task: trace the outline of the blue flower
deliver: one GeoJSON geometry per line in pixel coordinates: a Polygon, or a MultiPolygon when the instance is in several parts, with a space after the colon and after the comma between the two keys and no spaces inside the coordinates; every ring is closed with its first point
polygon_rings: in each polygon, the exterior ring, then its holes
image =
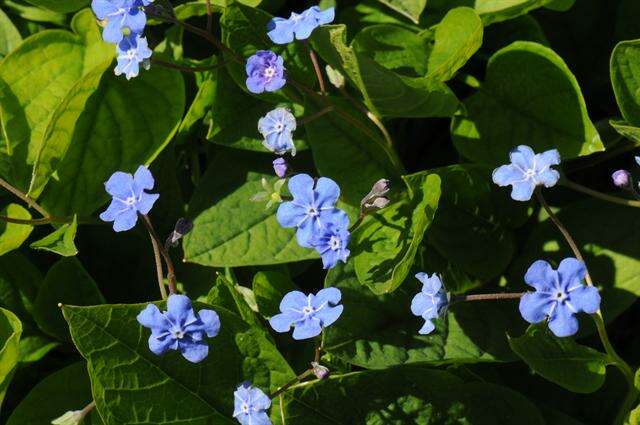
{"type": "Polygon", "coordinates": [[[312,294],[305,296],[301,291],[292,291],[285,295],[280,304],[280,309],[281,313],[273,316],[269,321],[272,328],[276,331],[281,333],[288,332],[292,326],[294,327],[293,338],[297,340],[312,338],[320,334],[323,328],[327,327],[334,323],[340,316],[343,310],[343,305],[338,305],[341,299],[341,293],[339,289],[335,288],[326,288],[319,291],[316,295],[312,294]]]}
{"type": "Polygon", "coordinates": [[[554,149],[536,155],[531,148],[522,144],[510,152],[510,158],[511,164],[503,165],[493,171],[493,182],[500,186],[512,185],[512,191],[511,196],[514,200],[521,201],[526,201],[530,200],[536,186],[543,185],[550,188],[556,184],[560,177],[559,172],[549,167],[560,164],[560,156],[558,151],[554,149]]]}
{"type": "Polygon", "coordinates": [[[419,334],[429,334],[436,328],[432,321],[445,313],[449,303],[449,297],[442,284],[440,277],[434,273],[430,278],[426,273],[418,273],[414,276],[423,284],[422,291],[415,295],[411,304],[411,310],[414,315],[422,317],[426,321],[419,331],[419,334]]]}
{"type": "Polygon", "coordinates": [[[282,155],[288,151],[291,151],[291,155],[295,157],[296,149],[292,138],[292,134],[296,129],[296,120],[295,116],[285,108],[279,107],[269,112],[258,120],[258,129],[264,138],[263,146],[272,152],[278,155],[282,155]]]}
{"type": "Polygon", "coordinates": [[[298,174],[290,179],[288,185],[289,191],[293,197],[292,201],[281,203],[277,212],[277,219],[280,225],[286,228],[297,227],[297,243],[303,247],[312,248],[311,239],[314,234],[323,230],[328,223],[339,221],[344,213],[334,206],[340,195],[340,190],[337,184],[331,179],[322,177],[318,179],[314,187],[314,179],[306,174],[298,174]]]}
{"type": "Polygon", "coordinates": [[[237,419],[240,424],[245,425],[271,425],[271,422],[266,411],[271,407],[271,400],[264,392],[257,388],[252,387],[248,381],[238,386],[234,394],[234,410],[233,417],[237,419]]]}
{"type": "Polygon", "coordinates": [[[265,92],[263,91],[272,92],[281,88],[285,85],[286,81],[284,70],[283,58],[270,51],[264,50],[260,50],[248,59],[246,65],[246,69],[247,77],[246,84],[249,91],[257,94],[265,92]]]}
{"type": "Polygon", "coordinates": [[[614,172],[611,177],[613,182],[615,186],[622,188],[626,188],[630,185],[629,184],[632,179],[630,173],[627,171],[622,169],[614,172]]]}
{"type": "Polygon", "coordinates": [[[103,221],[114,222],[113,229],[117,232],[129,230],[134,227],[137,222],[138,214],[147,214],[151,209],[156,200],[159,198],[159,194],[154,194],[146,193],[145,190],[149,190],[153,188],[154,184],[154,179],[150,171],[145,166],[141,166],[136,171],[134,177],[130,174],[119,171],[114,173],[105,184],[105,189],[112,197],[112,201],[108,207],[100,216],[103,221]]]}
{"type": "Polygon", "coordinates": [[[334,20],[335,15],[334,8],[330,7],[322,12],[318,6],[314,6],[298,14],[293,12],[289,19],[277,17],[273,18],[267,25],[268,32],[267,34],[272,41],[277,44],[286,44],[292,42],[295,38],[299,40],[307,39],[318,26],[330,23],[334,20]]]}
{"type": "Polygon", "coordinates": [[[151,329],[151,334],[148,340],[149,349],[156,355],[161,355],[170,350],[179,350],[184,358],[193,363],[197,363],[205,359],[208,355],[209,347],[204,337],[215,337],[220,329],[220,322],[218,314],[214,310],[203,309],[197,313],[193,310],[191,301],[187,296],[171,294],[167,300],[167,312],[161,312],[156,305],[150,304],[137,316],[137,321],[143,326],[151,329]]]}
{"type": "Polygon", "coordinates": [[[334,267],[339,261],[346,262],[351,252],[347,248],[350,239],[349,226],[349,218],[343,211],[334,221],[327,223],[324,229],[319,230],[311,237],[310,244],[320,253],[322,260],[324,269],[329,269],[334,267]]]}
{"type": "Polygon", "coordinates": [[[524,278],[526,283],[535,288],[536,292],[528,292],[521,298],[519,308],[522,316],[528,323],[539,323],[548,318],[550,330],[558,337],[565,337],[575,334],[578,330],[578,321],[575,317],[575,313],[582,312],[593,314],[599,310],[600,302],[600,296],[598,290],[592,286],[586,286],[582,282],[587,272],[584,263],[574,258],[566,258],[560,264],[556,272],[546,261],[538,260],[530,266],[524,278]]]}
{"type": "Polygon", "coordinates": [[[146,24],[146,15],[142,6],[147,6],[154,0],[92,0],[92,8],[97,18],[106,21],[106,25],[103,32],[103,40],[116,44],[120,42],[127,33],[141,34],[146,24]]]}
{"type": "Polygon", "coordinates": [[[117,65],[115,69],[115,74],[118,75],[124,74],[128,80],[139,75],[139,67],[142,62],[144,69],[149,69],[149,59],[153,52],[148,48],[148,44],[146,38],[133,34],[122,39],[117,48],[117,65]]]}

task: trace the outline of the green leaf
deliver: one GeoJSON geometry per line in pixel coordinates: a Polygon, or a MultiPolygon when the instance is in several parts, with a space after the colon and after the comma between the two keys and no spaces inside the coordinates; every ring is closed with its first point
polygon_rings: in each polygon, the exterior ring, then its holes
{"type": "Polygon", "coordinates": [[[437,209],[440,196],[440,179],[436,174],[403,177],[409,189],[409,197],[387,207],[377,214],[371,216],[354,234],[354,243],[352,244],[353,258],[356,273],[361,283],[366,285],[376,294],[388,293],[397,289],[406,278],[414,262],[415,256],[427,229],[432,222],[437,209]]]}
{"type": "Polygon", "coordinates": [[[561,58],[550,49],[536,43],[526,42],[516,42],[494,54],[488,63],[486,79],[478,91],[464,102],[465,108],[452,121],[452,136],[456,147],[462,155],[474,161],[495,165],[507,162],[509,151],[524,140],[537,152],[557,148],[564,160],[593,153],[604,149],[598,133],[588,116],[584,99],[575,78],[561,58]]]}
{"type": "Polygon", "coordinates": [[[41,239],[32,243],[30,247],[34,249],[52,252],[66,257],[71,256],[75,256],[78,252],[74,241],[77,229],[77,216],[74,216],[73,221],[63,225],[52,233],[41,239]]]}
{"type": "Polygon", "coordinates": [[[365,368],[382,369],[394,366],[417,363],[424,363],[434,365],[514,360],[514,356],[507,343],[505,330],[515,333],[524,331],[524,323],[519,316],[514,304],[480,303],[461,303],[451,307],[446,317],[436,321],[436,330],[430,335],[419,335],[418,331],[425,321],[419,317],[413,316],[410,311],[411,299],[420,291],[421,283],[412,276],[393,293],[377,296],[360,284],[353,268],[353,262],[342,264],[330,270],[325,283],[326,287],[338,287],[342,293],[342,303],[347,307],[338,321],[325,330],[325,346],[327,351],[348,363],[365,368]]]}
{"type": "MultiPolygon", "coordinates": [[[[314,162],[320,175],[334,179],[341,188],[341,199],[353,207],[359,206],[361,199],[370,191],[373,184],[381,178],[397,181],[402,171],[402,165],[396,153],[379,135],[378,130],[353,108],[341,99],[333,98],[332,100],[338,109],[309,122],[305,126],[308,142],[313,154],[314,162]]],[[[316,105],[309,103],[304,107],[308,114],[312,114],[319,109],[316,105]]]]}
{"type": "Polygon", "coordinates": [[[298,246],[295,236],[295,230],[282,228],[277,222],[275,208],[265,209],[265,204],[249,201],[253,195],[264,190],[261,184],[261,179],[274,180],[270,157],[260,154],[231,150],[222,151],[211,163],[207,171],[202,178],[189,204],[189,215],[193,217],[194,229],[185,236],[183,244],[185,261],[216,267],[236,267],[250,265],[276,264],[318,258],[316,251],[298,246]]]}
{"type": "Polygon", "coordinates": [[[624,137],[636,143],[640,143],[640,128],[632,125],[625,121],[610,120],[609,122],[611,126],[615,129],[615,131],[624,137]]]}
{"type": "Polygon", "coordinates": [[[228,309],[242,318],[247,323],[253,325],[262,326],[255,313],[245,299],[242,293],[243,290],[250,290],[233,282],[228,278],[221,274],[219,274],[214,287],[209,292],[206,298],[206,302],[211,305],[218,305],[228,309]]]}
{"type": "Polygon", "coordinates": [[[625,121],[629,124],[635,127],[640,127],[640,77],[638,77],[640,70],[640,40],[630,40],[621,42],[615,46],[611,56],[610,68],[611,80],[618,105],[625,121]]]}
{"type": "Polygon", "coordinates": [[[520,394],[508,388],[484,382],[464,382],[448,372],[411,366],[381,371],[366,371],[334,376],[322,381],[315,381],[310,384],[298,386],[293,393],[291,402],[287,405],[288,417],[303,418],[306,425],[325,424],[390,424],[399,425],[412,423],[419,424],[462,424],[541,425],[546,424],[536,406],[520,394]]]}
{"type": "Polygon", "coordinates": [[[19,348],[20,354],[20,363],[30,363],[39,361],[51,351],[60,345],[60,343],[49,339],[40,335],[33,335],[31,336],[27,336],[21,339],[19,348]]]}
{"type": "Polygon", "coordinates": [[[33,305],[43,278],[37,267],[25,256],[19,252],[15,251],[10,253],[0,256],[0,306],[12,310],[23,322],[32,315],[33,305]]]}
{"type": "MultiPolygon", "coordinates": [[[[62,14],[23,3],[19,3],[13,0],[2,0],[2,6],[6,7],[6,10],[19,17],[28,21],[47,23],[51,23],[60,26],[67,26],[67,21],[66,16],[62,14]]],[[[31,25],[31,29],[29,29],[28,33],[33,33],[42,29],[42,27],[38,25],[31,25]]]]}
{"type": "Polygon", "coordinates": [[[10,311],[0,307],[0,406],[1,406],[7,391],[8,386],[19,361],[19,344],[22,331],[22,325],[18,317],[10,311]]]}
{"type": "Polygon", "coordinates": [[[369,57],[357,52],[353,46],[347,46],[346,26],[342,25],[332,25],[321,27],[315,30],[311,38],[312,46],[324,60],[351,80],[356,87],[360,90],[369,109],[377,116],[392,117],[430,117],[451,116],[455,111],[458,105],[458,100],[445,84],[427,77],[414,78],[400,75],[383,67],[369,57]]]}
{"type": "Polygon", "coordinates": [[[546,379],[557,384],[570,391],[580,393],[590,393],[598,390],[604,382],[606,373],[606,367],[610,362],[607,355],[591,348],[578,344],[571,338],[557,338],[549,332],[545,327],[535,326],[530,327],[525,334],[519,337],[509,338],[509,344],[515,353],[526,362],[531,369],[546,379]]]}
{"type": "Polygon", "coordinates": [[[77,81],[95,67],[113,57],[114,51],[113,46],[102,41],[100,30],[91,11],[87,9],[75,15],[71,24],[74,33],[60,30],[48,30],[40,32],[28,38],[16,49],[4,59],[0,65],[0,86],[4,86],[0,92],[0,119],[5,132],[7,153],[11,156],[11,169],[0,169],[0,173],[21,189],[26,189],[31,175],[31,166],[35,161],[41,146],[44,134],[52,114],[77,81]]]}
{"type": "MultiPolygon", "coordinates": [[[[52,420],[71,410],[80,410],[91,402],[92,398],[90,382],[85,362],[77,362],[48,375],[33,388],[14,410],[8,420],[6,425],[41,424],[50,424],[52,420]]],[[[97,425],[102,423],[95,408],[84,420],[83,425],[97,425]]]]}
{"type": "Polygon", "coordinates": [[[282,299],[286,293],[298,289],[292,281],[290,277],[283,273],[274,271],[257,272],[254,277],[252,286],[258,306],[259,311],[263,316],[268,318],[280,312],[279,306],[282,299]]]}
{"type": "Polygon", "coordinates": [[[429,0],[426,14],[434,19],[438,19],[438,17],[443,15],[452,8],[460,6],[473,6],[478,15],[482,18],[483,24],[487,26],[497,22],[500,22],[520,16],[551,3],[556,0],[470,0],[429,0]]]}
{"type": "MultiPolygon", "coordinates": [[[[24,224],[8,223],[0,220],[0,255],[4,254],[20,247],[24,241],[28,238],[33,229],[33,226],[24,224]]],[[[30,213],[20,205],[12,203],[3,208],[0,214],[4,216],[18,219],[29,220],[32,218],[30,213]]]]}
{"type": "Polygon", "coordinates": [[[41,197],[41,203],[54,215],[90,215],[109,198],[104,189],[104,182],[117,170],[134,172],[140,164],[150,164],[169,142],[179,126],[185,105],[185,92],[183,78],[179,72],[156,66],[149,71],[142,72],[140,76],[130,81],[109,73],[105,74],[99,86],[81,110],[62,112],[51,124],[51,138],[47,141],[60,159],[60,163],[56,168],[56,179],[50,180],[41,197]],[[64,131],[69,125],[73,125],[73,134],[64,136],[64,131]],[[66,154],[57,150],[65,145],[66,154]]]}
{"type": "MultiPolygon", "coordinates": [[[[150,352],[147,343],[149,330],[139,325],[135,318],[146,304],[131,305],[109,305],[89,307],[64,306],[63,312],[69,324],[75,345],[87,360],[94,398],[105,423],[135,423],[143,416],[147,422],[158,424],[182,422],[192,424],[233,424],[233,393],[239,383],[247,379],[267,393],[295,377],[294,373],[263,332],[255,328],[251,328],[237,316],[221,308],[215,308],[222,323],[219,335],[208,340],[210,346],[208,358],[197,364],[188,363],[178,352],[172,351],[160,357],[150,352]]],[[[206,305],[196,304],[195,309],[212,308],[206,305]]]]}
{"type": "Polygon", "coordinates": [[[68,328],[62,316],[60,309],[60,304],[90,305],[105,303],[104,299],[91,276],[87,272],[79,261],[74,257],[60,259],[48,272],[36,298],[33,315],[36,322],[42,331],[62,341],[70,341],[68,328]]]}
{"type": "Polygon", "coordinates": [[[19,32],[10,19],[1,9],[0,12],[0,58],[4,57],[12,51],[22,42],[22,38],[19,32]]]}
{"type": "Polygon", "coordinates": [[[89,4],[89,0],[25,0],[28,2],[36,6],[51,10],[56,12],[63,13],[67,13],[75,11],[81,9],[89,4]]]}
{"type": "Polygon", "coordinates": [[[377,0],[381,3],[389,7],[395,11],[405,16],[415,23],[418,24],[420,16],[427,4],[427,0],[377,0]]]}

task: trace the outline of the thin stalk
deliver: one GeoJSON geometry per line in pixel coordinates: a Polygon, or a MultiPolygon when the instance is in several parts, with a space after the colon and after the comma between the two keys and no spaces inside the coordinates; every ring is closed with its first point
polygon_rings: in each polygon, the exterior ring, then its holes
{"type": "Polygon", "coordinates": [[[206,5],[207,21],[206,28],[208,33],[212,33],[212,28],[213,18],[212,9],[210,0],[206,0],[206,5]]]}
{"type": "Polygon", "coordinates": [[[366,116],[371,121],[376,125],[382,134],[386,141],[391,148],[394,145],[391,137],[388,131],[383,123],[377,116],[367,109],[365,105],[362,104],[350,95],[344,87],[340,87],[340,92],[342,95],[344,97],[366,116]]]}
{"type": "Polygon", "coordinates": [[[298,123],[299,125],[303,125],[307,124],[328,113],[333,111],[335,109],[333,105],[330,105],[309,116],[303,117],[298,123]]]}
{"type": "Polygon", "coordinates": [[[153,233],[147,224],[147,220],[145,220],[143,215],[143,221],[144,221],[147,228],[152,245],[154,254],[154,258],[156,267],[156,275],[162,299],[165,300],[167,297],[167,295],[164,283],[164,274],[162,264],[162,260],[159,247],[158,240],[154,237],[153,233]]]}
{"type": "Polygon", "coordinates": [[[22,219],[5,216],[0,216],[0,220],[9,223],[20,224],[36,226],[41,225],[45,225],[53,223],[65,223],[69,222],[67,219],[59,217],[48,217],[36,219],[22,219]]]}
{"type": "Polygon", "coordinates": [[[160,60],[152,57],[151,59],[152,63],[156,64],[163,67],[169,68],[191,73],[211,71],[224,66],[228,63],[225,61],[221,62],[214,65],[206,66],[192,67],[184,66],[177,64],[160,60]]]}
{"type": "Polygon", "coordinates": [[[452,297],[451,303],[452,302],[476,301],[491,300],[519,299],[527,292],[523,292],[519,293],[500,293],[482,294],[478,294],[460,295],[452,297]]]}
{"type": "Polygon", "coordinates": [[[317,56],[315,52],[311,47],[307,41],[304,41],[309,51],[309,55],[312,62],[315,73],[320,86],[320,91],[322,95],[326,95],[326,88],[324,80],[317,56]]]}
{"type": "Polygon", "coordinates": [[[141,214],[141,215],[149,233],[151,238],[154,240],[158,248],[160,255],[164,258],[165,264],[167,268],[167,277],[169,289],[170,294],[176,294],[176,284],[175,269],[172,261],[168,253],[164,248],[163,244],[151,222],[147,215],[141,214]]]}
{"type": "Polygon", "coordinates": [[[35,201],[26,194],[9,183],[5,179],[0,178],[0,185],[13,194],[25,202],[29,206],[37,211],[45,217],[49,217],[51,215],[35,201]]]}
{"type": "Polygon", "coordinates": [[[559,183],[566,187],[599,199],[609,202],[621,205],[640,208],[640,201],[636,200],[631,200],[610,195],[594,190],[571,181],[564,179],[559,183]]]}
{"type": "Polygon", "coordinates": [[[358,218],[354,223],[348,230],[351,233],[357,228],[360,226],[364,219],[365,216],[366,215],[361,212],[358,217],[358,218]]]}
{"type": "Polygon", "coordinates": [[[279,403],[281,419],[282,425],[285,425],[285,421],[284,402],[284,398],[282,394],[279,397],[279,403]]]}
{"type": "MultiPolygon", "coordinates": [[[[610,341],[603,318],[601,310],[591,315],[595,323],[599,337],[604,348],[611,361],[621,372],[625,378],[629,387],[627,395],[616,418],[615,424],[622,424],[638,396],[638,392],[634,384],[634,374],[631,368],[616,352],[610,341]]],[[[536,189],[536,195],[540,203],[565,239],[573,252],[576,258],[586,264],[582,255],[577,245],[566,228],[548,205],[541,192],[540,189],[536,189]]],[[[584,278],[588,286],[594,286],[588,270],[584,278]]]]}
{"type": "Polygon", "coordinates": [[[292,386],[296,384],[304,379],[309,376],[313,374],[313,368],[308,369],[278,389],[268,397],[272,399],[283,393],[292,386]]]}
{"type": "Polygon", "coordinates": [[[81,413],[83,418],[92,411],[95,407],[95,401],[92,401],[81,410],[81,413]]]}

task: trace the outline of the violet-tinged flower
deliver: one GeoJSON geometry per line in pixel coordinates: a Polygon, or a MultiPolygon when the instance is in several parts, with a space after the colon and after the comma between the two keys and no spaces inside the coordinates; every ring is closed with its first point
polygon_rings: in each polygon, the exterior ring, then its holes
{"type": "Polygon", "coordinates": [[[425,321],[418,334],[429,334],[436,328],[432,321],[441,316],[446,312],[449,302],[449,297],[442,284],[440,277],[434,273],[431,277],[424,273],[418,273],[414,276],[423,284],[422,291],[415,295],[411,304],[411,310],[414,315],[422,317],[425,321]]]}
{"type": "Polygon", "coordinates": [[[306,174],[297,174],[290,179],[288,185],[289,191],[293,197],[293,201],[280,203],[277,213],[277,219],[280,225],[287,228],[296,227],[298,244],[304,247],[312,248],[311,239],[317,232],[322,232],[328,223],[340,220],[344,212],[336,208],[335,204],[340,195],[340,189],[332,179],[321,177],[315,183],[313,178],[306,174]]]}
{"type": "Polygon", "coordinates": [[[268,50],[259,50],[247,60],[246,67],[247,78],[246,83],[247,89],[251,92],[257,94],[265,92],[263,91],[271,92],[275,91],[285,86],[286,80],[284,73],[284,67],[283,58],[268,50]]]}
{"type": "Polygon", "coordinates": [[[146,22],[146,16],[143,7],[148,5],[154,0],[92,0],[92,6],[93,12],[99,20],[106,21],[106,25],[103,31],[103,40],[116,44],[120,42],[126,34],[141,34],[145,28],[146,22]]]}
{"type": "Polygon", "coordinates": [[[559,153],[556,149],[546,151],[536,155],[531,148],[525,145],[521,145],[510,152],[510,158],[511,164],[503,165],[497,168],[493,172],[493,182],[500,186],[505,186],[512,185],[512,191],[511,196],[514,200],[521,201],[529,201],[537,185],[543,185],[546,187],[551,187],[555,185],[559,179],[560,175],[557,171],[551,168],[551,166],[560,164],[561,159],[559,153]]]}
{"type": "Polygon", "coordinates": [[[615,171],[612,175],[612,180],[615,186],[619,187],[620,188],[626,188],[630,185],[631,176],[629,172],[623,169],[615,171]]]}
{"type": "Polygon", "coordinates": [[[342,214],[337,215],[335,219],[327,224],[324,228],[317,231],[310,239],[310,243],[317,251],[321,256],[324,269],[329,269],[334,267],[339,261],[346,262],[351,252],[347,248],[350,239],[349,224],[349,219],[346,213],[341,211],[342,214]]]}
{"type": "Polygon", "coordinates": [[[148,214],[155,202],[159,198],[159,194],[151,194],[144,191],[154,188],[154,179],[150,171],[144,166],[140,166],[136,171],[134,175],[119,171],[114,173],[105,184],[105,190],[112,196],[112,200],[107,209],[99,215],[103,221],[114,222],[113,229],[117,232],[129,230],[134,227],[137,222],[138,214],[148,214]]]}
{"type": "Polygon", "coordinates": [[[558,337],[565,337],[575,334],[578,330],[578,321],[575,317],[575,313],[582,312],[592,314],[598,311],[600,304],[600,296],[597,288],[583,284],[583,280],[587,272],[584,263],[574,258],[566,258],[560,264],[556,271],[546,261],[538,260],[530,266],[524,278],[526,283],[535,288],[536,292],[528,292],[520,300],[519,309],[522,316],[528,323],[539,323],[548,318],[550,330],[558,337]]]}
{"type": "Polygon", "coordinates": [[[339,305],[341,298],[341,293],[339,289],[335,288],[326,288],[321,290],[316,294],[310,294],[306,296],[301,291],[292,291],[285,295],[280,304],[280,309],[281,313],[273,316],[269,321],[272,328],[276,331],[282,333],[287,332],[294,326],[293,337],[296,340],[312,338],[320,334],[323,328],[327,327],[334,323],[340,316],[343,310],[343,306],[339,305]]]}
{"type": "Polygon", "coordinates": [[[310,363],[313,371],[313,373],[317,378],[321,380],[325,379],[329,376],[330,372],[330,370],[326,367],[322,365],[321,365],[317,362],[314,361],[310,363]]]}
{"type": "Polygon", "coordinates": [[[325,10],[320,10],[319,6],[313,6],[299,14],[292,12],[289,19],[279,17],[275,17],[267,24],[268,34],[269,38],[276,44],[286,44],[291,42],[295,39],[304,40],[308,38],[316,28],[322,25],[330,23],[335,19],[335,12],[333,6],[325,10]]]}
{"type": "Polygon", "coordinates": [[[234,393],[234,411],[233,416],[241,425],[272,425],[267,412],[271,405],[271,400],[263,391],[258,388],[252,387],[248,381],[240,384],[234,393]]]}
{"type": "Polygon", "coordinates": [[[277,177],[282,178],[286,177],[287,168],[288,170],[288,165],[287,161],[283,158],[282,157],[278,157],[273,161],[273,165],[274,171],[277,177]]]}
{"type": "Polygon", "coordinates": [[[373,186],[370,192],[361,200],[360,207],[361,214],[369,214],[385,207],[389,204],[390,200],[386,195],[390,190],[390,182],[386,179],[379,179],[373,186]]]}
{"type": "Polygon", "coordinates": [[[172,294],[167,298],[167,312],[161,312],[156,305],[150,304],[137,316],[137,321],[143,326],[151,329],[151,334],[148,340],[149,349],[156,355],[161,355],[170,350],[180,351],[184,358],[193,363],[198,363],[207,357],[209,349],[205,337],[215,337],[220,329],[220,322],[218,314],[214,310],[203,309],[196,313],[192,307],[191,301],[187,296],[172,294]]]}
{"type": "Polygon", "coordinates": [[[269,112],[263,117],[258,120],[258,130],[264,138],[263,142],[263,146],[272,152],[278,155],[282,155],[288,151],[291,151],[291,155],[295,157],[296,149],[292,138],[292,134],[296,129],[296,118],[290,111],[285,108],[279,107],[269,112]]]}
{"type": "Polygon", "coordinates": [[[140,63],[147,71],[151,65],[149,59],[153,53],[148,46],[146,38],[135,34],[131,34],[123,39],[117,46],[117,64],[114,71],[116,75],[124,74],[128,80],[139,75],[140,63]]]}

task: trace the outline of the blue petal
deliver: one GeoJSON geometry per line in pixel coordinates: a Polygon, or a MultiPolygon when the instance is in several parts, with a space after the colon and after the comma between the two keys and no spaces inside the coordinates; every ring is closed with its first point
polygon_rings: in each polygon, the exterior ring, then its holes
{"type": "Polygon", "coordinates": [[[321,289],[314,297],[312,297],[311,303],[314,308],[318,308],[325,304],[334,305],[340,303],[341,299],[341,292],[338,288],[332,287],[321,289]]]}
{"type": "Polygon", "coordinates": [[[340,189],[336,182],[331,179],[324,177],[320,177],[317,182],[315,189],[317,195],[316,196],[317,206],[321,208],[333,207],[338,199],[340,195],[340,189]]]}
{"type": "Polygon", "coordinates": [[[314,317],[320,320],[323,327],[327,327],[334,323],[341,315],[343,311],[344,307],[343,305],[338,305],[334,307],[325,307],[318,311],[313,314],[314,317]]]}
{"type": "Polygon", "coordinates": [[[113,199],[108,207],[105,211],[100,214],[100,219],[107,222],[111,222],[115,220],[118,215],[126,210],[131,208],[125,204],[117,199],[113,199]]]}
{"type": "Polygon", "coordinates": [[[315,236],[320,229],[318,225],[317,219],[309,218],[300,225],[297,230],[296,234],[296,238],[299,245],[303,247],[309,248],[313,248],[312,242],[315,236]]]}
{"type": "Polygon", "coordinates": [[[309,315],[304,321],[298,322],[295,325],[293,333],[293,338],[296,340],[308,339],[317,336],[321,333],[322,329],[320,325],[320,320],[314,319],[309,315]]]}
{"type": "MultiPolygon", "coordinates": [[[[417,316],[422,316],[427,310],[432,309],[435,313],[435,306],[433,298],[427,295],[422,292],[418,292],[413,298],[411,304],[411,313],[417,316]]],[[[437,317],[437,311],[436,314],[437,317]]]]}
{"type": "Polygon", "coordinates": [[[99,20],[103,20],[107,18],[111,14],[117,11],[118,9],[115,4],[111,1],[107,0],[93,0],[91,6],[94,13],[99,20]]]}
{"type": "Polygon", "coordinates": [[[105,190],[111,195],[117,197],[121,199],[125,199],[130,196],[134,195],[132,188],[133,178],[130,174],[118,171],[113,173],[109,179],[105,184],[105,190]]]}
{"type": "Polygon", "coordinates": [[[522,296],[519,305],[519,310],[522,317],[529,323],[538,323],[544,320],[547,316],[553,303],[557,303],[549,295],[537,293],[527,293],[522,296]]]}
{"type": "Polygon", "coordinates": [[[288,183],[288,188],[296,203],[303,205],[311,205],[314,200],[314,181],[312,177],[306,174],[297,174],[290,179],[288,183]]]}
{"type": "Polygon", "coordinates": [[[153,330],[160,330],[167,329],[170,325],[170,324],[162,313],[155,304],[150,304],[136,316],[137,320],[142,326],[149,328],[153,330]]]}
{"type": "Polygon", "coordinates": [[[530,286],[534,287],[538,291],[552,291],[556,288],[557,272],[553,269],[549,263],[543,260],[537,260],[529,267],[524,277],[525,282],[530,286]]]}
{"type": "Polygon", "coordinates": [[[156,194],[142,193],[139,200],[136,205],[137,210],[142,214],[147,215],[160,195],[156,194]]]}
{"type": "Polygon", "coordinates": [[[126,27],[130,29],[132,33],[141,34],[144,30],[146,23],[146,14],[139,10],[134,10],[133,13],[126,13],[122,23],[122,27],[126,27]]]}
{"type": "Polygon", "coordinates": [[[431,320],[425,320],[425,322],[418,332],[420,334],[424,335],[429,334],[435,330],[435,326],[431,320]]]}
{"type": "Polygon", "coordinates": [[[272,425],[272,424],[266,412],[262,411],[257,411],[259,412],[250,412],[248,416],[249,416],[247,424],[251,425],[272,425]]]}
{"type": "Polygon", "coordinates": [[[136,225],[138,217],[136,210],[132,209],[128,209],[115,217],[113,227],[114,231],[118,232],[130,230],[132,228],[136,225]]]}
{"type": "Polygon", "coordinates": [[[147,167],[143,166],[139,166],[134,175],[133,180],[135,185],[137,189],[141,191],[145,189],[149,190],[153,188],[155,183],[154,179],[150,171],[147,167]]]}
{"type": "Polygon", "coordinates": [[[148,346],[151,352],[157,355],[161,355],[165,353],[174,347],[176,341],[170,335],[166,335],[159,338],[155,334],[151,334],[148,340],[148,346]]]}
{"type": "Polygon", "coordinates": [[[285,295],[281,301],[279,307],[281,312],[285,312],[291,309],[301,311],[307,304],[308,300],[307,296],[303,293],[299,291],[291,291],[285,295]]]}
{"type": "Polygon", "coordinates": [[[318,6],[315,6],[310,9],[314,9],[315,15],[316,20],[317,20],[319,25],[323,25],[331,23],[335,18],[335,11],[334,7],[330,7],[326,9],[321,11],[318,6]]]}
{"type": "Polygon", "coordinates": [[[559,303],[556,308],[549,322],[549,328],[557,337],[565,337],[573,335],[578,331],[579,326],[578,321],[575,317],[573,312],[565,305],[559,303]]]}
{"type": "Polygon", "coordinates": [[[495,169],[492,174],[492,179],[494,183],[502,187],[510,185],[516,182],[525,180],[523,172],[515,166],[511,164],[506,164],[508,165],[503,165],[495,169]]]}
{"type": "Polygon", "coordinates": [[[510,153],[510,159],[511,163],[518,166],[523,170],[533,169],[535,154],[533,150],[528,146],[524,145],[520,145],[514,149],[510,153]]]}
{"type": "Polygon", "coordinates": [[[286,44],[292,42],[294,39],[294,22],[280,17],[276,17],[269,22],[267,27],[268,31],[267,35],[273,43],[278,44],[286,44]]]}
{"type": "Polygon", "coordinates": [[[422,290],[425,294],[434,295],[442,289],[442,283],[440,277],[435,273],[430,277],[423,273],[419,273],[415,275],[423,284],[422,290]]]}
{"type": "Polygon", "coordinates": [[[263,80],[261,78],[252,76],[247,78],[246,83],[247,88],[250,92],[255,94],[259,94],[263,93],[265,89],[263,80]]]}
{"type": "Polygon", "coordinates": [[[182,326],[186,324],[190,324],[197,321],[197,317],[196,317],[192,307],[191,301],[186,295],[172,294],[167,298],[167,310],[166,315],[174,324],[182,326]]]}
{"type": "Polygon", "coordinates": [[[203,324],[200,328],[206,333],[208,337],[215,337],[219,332],[221,324],[218,314],[214,310],[204,309],[198,312],[198,316],[203,324]]]}
{"type": "Polygon", "coordinates": [[[559,153],[557,149],[552,149],[536,155],[536,171],[543,170],[553,165],[559,165],[561,162],[561,158],[559,153]]]}
{"type": "Polygon", "coordinates": [[[281,333],[288,332],[293,324],[294,323],[302,318],[303,314],[289,310],[283,313],[277,314],[271,317],[269,321],[270,326],[277,332],[281,333]]]}
{"type": "Polygon", "coordinates": [[[558,272],[562,288],[566,290],[576,285],[580,285],[586,275],[587,271],[585,264],[581,261],[575,258],[570,257],[562,260],[558,268],[558,272]]]}
{"type": "Polygon", "coordinates": [[[186,339],[182,339],[179,346],[182,354],[184,358],[193,363],[198,363],[205,359],[208,355],[209,348],[207,343],[202,341],[198,342],[193,342],[186,339]]]}
{"type": "Polygon", "coordinates": [[[531,180],[527,180],[521,182],[513,183],[513,186],[511,194],[512,199],[519,201],[526,201],[530,200],[536,187],[535,183],[531,180]]]}
{"type": "Polygon", "coordinates": [[[307,216],[305,208],[296,205],[292,202],[284,202],[279,205],[276,216],[278,222],[281,226],[286,228],[297,227],[303,220],[307,216]]]}
{"type": "Polygon", "coordinates": [[[295,26],[295,35],[296,39],[300,40],[304,40],[308,38],[312,33],[319,25],[317,20],[315,16],[307,10],[308,11],[303,12],[302,17],[297,22],[295,26]]]}
{"type": "Polygon", "coordinates": [[[119,43],[123,38],[124,36],[118,19],[110,19],[107,23],[103,30],[102,36],[104,41],[115,44],[119,43]]]}
{"type": "MultiPolygon", "coordinates": [[[[339,260],[341,259],[339,251],[331,249],[327,249],[323,248],[322,251],[319,246],[316,246],[317,251],[321,254],[321,258],[323,266],[323,269],[330,269],[336,266],[339,260]]],[[[312,245],[316,245],[313,242],[312,245]]]]}
{"type": "Polygon", "coordinates": [[[580,286],[582,287],[572,290],[569,294],[569,303],[578,311],[582,311],[589,314],[596,313],[600,307],[601,298],[598,289],[592,286],[580,286]]]}
{"type": "Polygon", "coordinates": [[[271,405],[271,401],[267,395],[260,389],[255,387],[251,387],[248,391],[249,391],[249,395],[251,402],[252,407],[255,409],[267,410],[271,405]]]}
{"type": "Polygon", "coordinates": [[[269,92],[273,92],[278,90],[283,87],[286,83],[286,79],[284,77],[280,77],[276,76],[269,81],[264,85],[264,90],[269,92]]]}
{"type": "Polygon", "coordinates": [[[535,179],[537,183],[543,185],[548,188],[553,186],[559,181],[560,175],[558,171],[552,169],[548,169],[536,175],[535,179]]]}

